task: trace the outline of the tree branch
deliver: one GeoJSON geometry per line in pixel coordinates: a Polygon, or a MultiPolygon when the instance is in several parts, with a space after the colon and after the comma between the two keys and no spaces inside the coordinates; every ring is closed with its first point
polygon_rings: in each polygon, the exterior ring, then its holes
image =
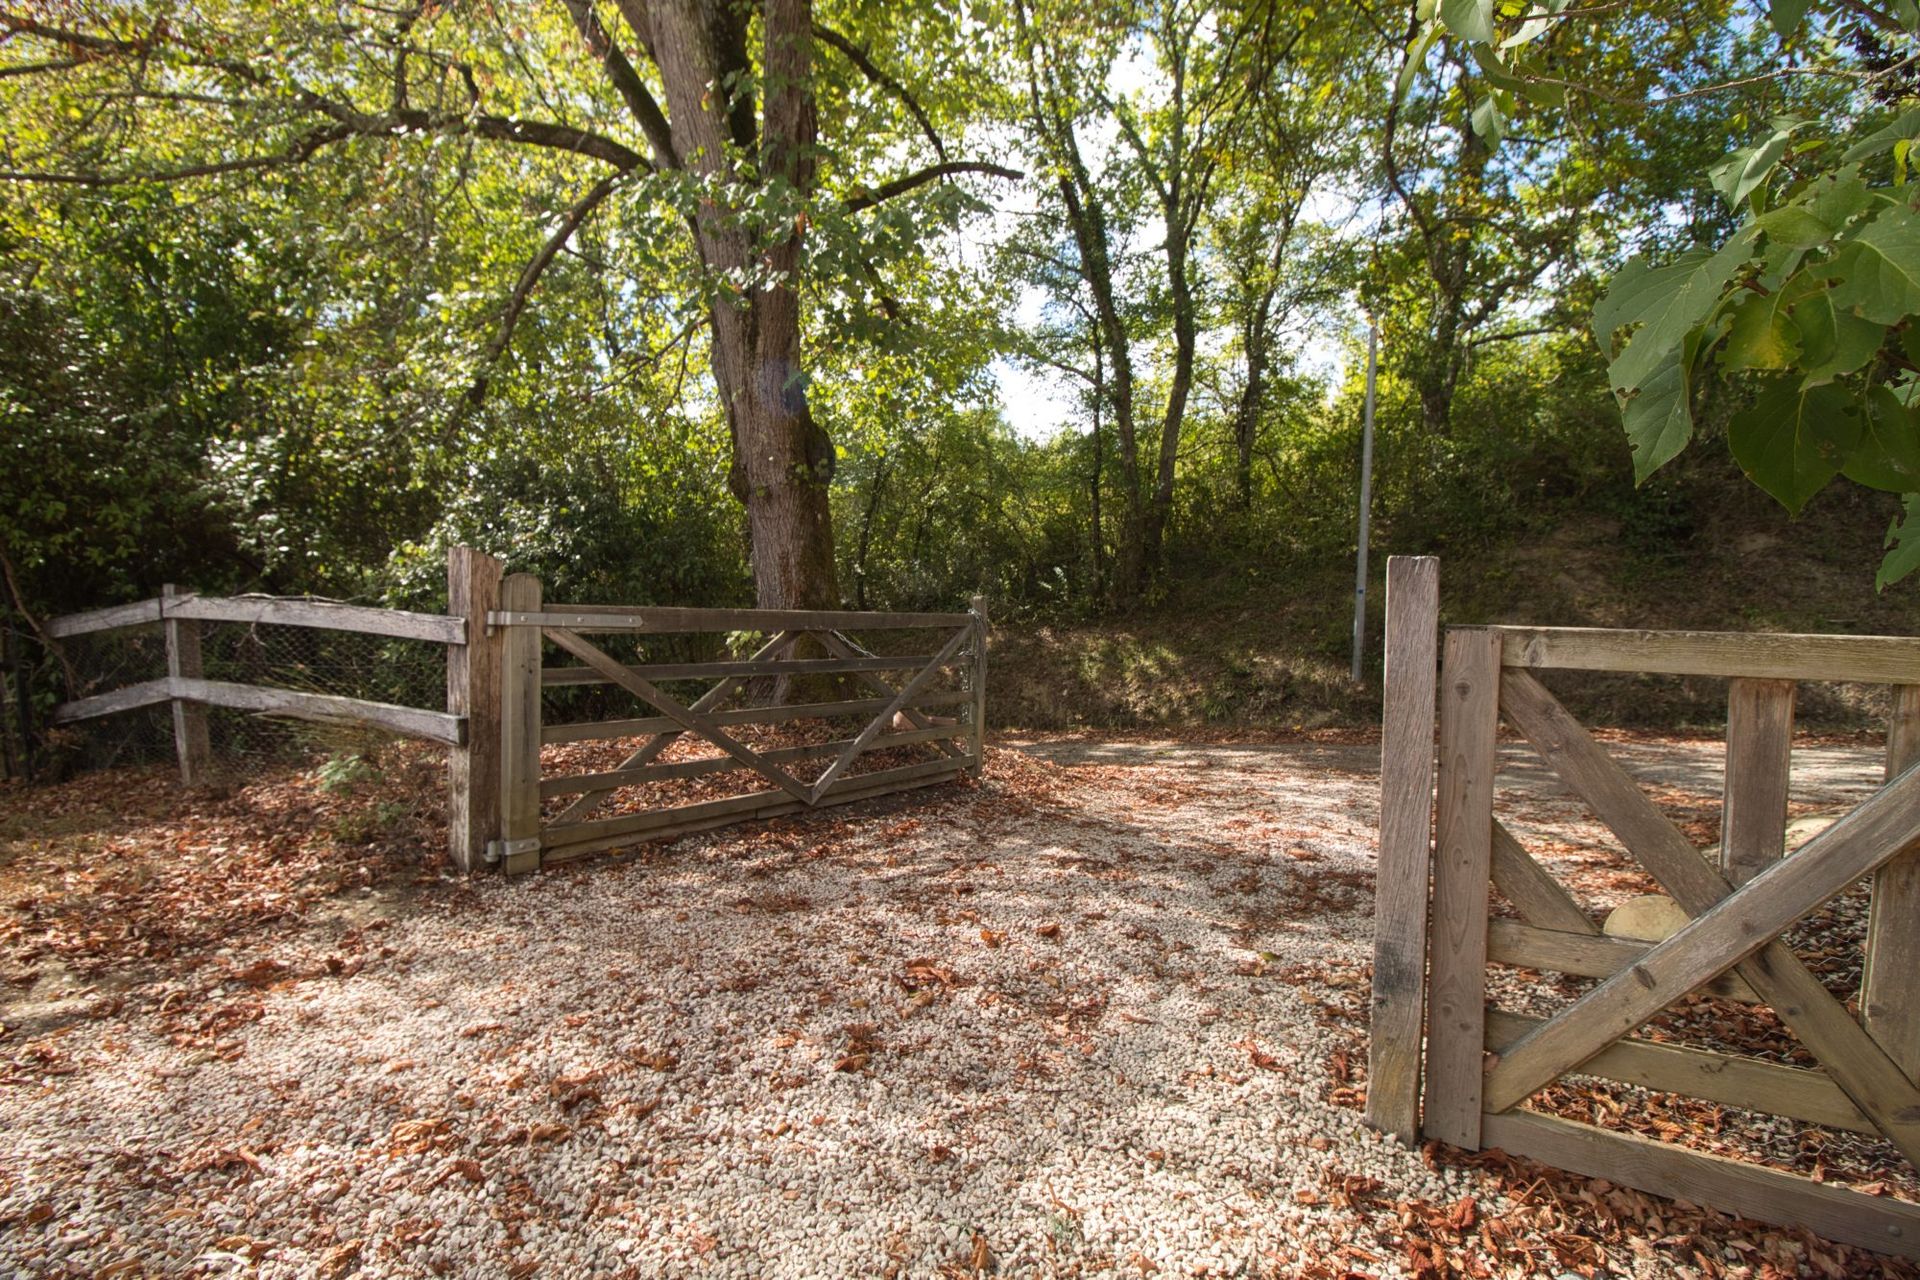
{"type": "Polygon", "coordinates": [[[605,176],[591,188],[570,208],[534,257],[527,263],[509,296],[498,328],[483,350],[480,365],[464,398],[463,410],[477,407],[485,397],[492,368],[504,352],[543,274],[590,214],[607,199],[630,171],[630,167],[605,176]]]}
{"type": "Polygon", "coordinates": [[[679,160],[674,150],[670,125],[664,113],[637,73],[630,61],[613,41],[599,18],[592,0],[562,0],[589,48],[599,60],[612,85],[621,96],[653,147],[655,166],[661,169],[678,168],[679,160]]]}
{"type": "Polygon", "coordinates": [[[847,201],[844,210],[850,214],[874,207],[888,200],[944,178],[965,173],[981,173],[1017,181],[1025,177],[1024,172],[988,162],[959,161],[936,164],[891,180],[876,187],[862,191],[847,201]]]}
{"type": "Polygon", "coordinates": [[[903,84],[887,74],[874,64],[868,54],[844,35],[817,21],[812,25],[815,38],[840,52],[871,82],[901,102],[918,123],[923,133],[928,139],[940,161],[945,162],[948,158],[944,144],[927,114],[914,96],[903,84]]]}
{"type": "Polygon", "coordinates": [[[0,181],[102,188],[139,183],[162,183],[188,180],[194,178],[283,167],[302,163],[324,147],[354,136],[356,131],[344,125],[336,124],[317,128],[303,135],[284,151],[276,154],[188,166],[178,169],[145,173],[110,174],[78,172],[42,173],[0,170],[0,181]]]}

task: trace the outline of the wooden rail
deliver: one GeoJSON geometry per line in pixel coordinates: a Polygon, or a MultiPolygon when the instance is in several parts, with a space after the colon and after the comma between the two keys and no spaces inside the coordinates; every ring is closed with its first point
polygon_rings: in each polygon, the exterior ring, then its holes
{"type": "Polygon", "coordinates": [[[49,720],[60,725],[155,705],[170,705],[177,761],[183,781],[192,786],[206,778],[211,756],[207,707],[218,707],[325,722],[356,724],[449,746],[449,849],[456,864],[467,870],[479,865],[498,830],[498,641],[469,620],[482,618],[499,602],[500,563],[460,546],[449,552],[449,614],[443,615],[375,608],[308,598],[198,596],[167,585],[158,598],[50,619],[48,635],[67,639],[119,629],[160,625],[164,632],[167,676],[72,699],[54,708],[49,720]],[[444,646],[448,655],[445,711],[205,678],[201,628],[208,623],[281,626],[375,635],[444,646]]]}
{"type": "Polygon", "coordinates": [[[981,766],[984,710],[985,613],[978,598],[966,613],[888,613],[546,605],[533,579],[508,578],[500,607],[487,613],[490,629],[506,636],[501,696],[504,712],[501,835],[490,856],[513,872],[584,853],[701,830],[728,822],[776,816],[951,779],[981,766]],[[689,662],[622,662],[589,637],[608,633],[681,634],[705,631],[768,636],[749,657],[689,662]],[[771,789],[595,819],[592,813],[618,789],[722,775],[756,776],[771,789]],[[630,695],[651,715],[573,723],[544,724],[541,690],[607,684],[630,695]],[[772,679],[845,677],[875,696],[763,706],[728,703],[772,679]],[[638,743],[617,766],[563,776],[543,776],[539,756],[541,745],[632,738],[638,743]],[[755,747],[735,736],[734,727],[854,719],[866,721],[854,735],[823,742],[755,747]],[[904,655],[873,654],[848,637],[849,630],[945,631],[937,650],[904,655]],[[854,767],[869,752],[929,746],[942,758],[857,773],[854,767]],[[684,738],[702,739],[719,753],[658,763],[665,748],[684,738]],[[715,681],[691,702],[661,687],[664,682],[715,681]],[[790,767],[818,759],[829,762],[810,783],[795,776],[790,767]],[[541,658],[542,645],[550,645],[575,661],[549,667],[541,658]],[[556,813],[542,814],[540,801],[572,796],[556,813]],[[962,680],[966,688],[936,688],[942,675],[962,680]],[[960,708],[950,721],[930,714],[941,708],[960,708]],[[827,656],[793,656],[801,644],[827,656]],[[882,676],[906,672],[896,685],[882,676]]]}
{"type": "Polygon", "coordinates": [[[1441,646],[1431,560],[1389,564],[1388,652],[1369,1120],[1406,1139],[1418,1133],[1471,1149],[1493,1146],[1622,1184],[1817,1231],[1835,1240],[1920,1259],[1920,1207],[1523,1109],[1542,1088],[1576,1076],[1708,1100],[1885,1139],[1919,1167],[1920,1160],[1920,829],[1920,638],[1498,627],[1448,629],[1441,646]],[[1535,676],[1548,668],[1720,677],[1729,682],[1721,846],[1700,851],[1535,676]],[[1659,943],[1604,935],[1592,914],[1494,816],[1495,729],[1504,718],[1690,919],[1659,943]],[[1894,689],[1884,787],[1790,857],[1784,847],[1796,684],[1803,681],[1878,682],[1894,689]],[[1693,993],[1767,1005],[1819,1064],[1816,1069],[1637,1038],[1637,1028],[1693,993]],[[1873,884],[1858,1016],[1780,940],[1783,932],[1867,876],[1873,884]],[[1488,1006],[1489,964],[1597,978],[1598,985],[1544,1019],[1488,1006]],[[1436,691],[1440,702],[1437,786],[1430,779],[1436,691]],[[1490,887],[1518,912],[1519,920],[1489,914],[1490,887]],[[1445,649],[1437,691],[1433,665],[1445,649]]]}
{"type": "Polygon", "coordinates": [[[209,757],[207,708],[218,707],[329,722],[356,723],[449,746],[449,851],[465,871],[493,862],[516,872],[590,851],[885,794],[979,772],[983,759],[986,616],[979,597],[968,611],[899,613],[544,604],[541,582],[527,574],[505,576],[500,561],[460,546],[449,550],[447,615],[380,609],[316,599],[201,596],[167,587],[161,597],[53,619],[47,630],[58,638],[157,624],[165,631],[167,675],[73,699],[53,710],[55,724],[159,705],[170,706],[182,778],[192,784],[205,776],[209,757]],[[317,628],[444,645],[448,655],[445,711],[205,678],[200,628],[216,623],[317,628]],[[754,633],[769,637],[749,657],[687,662],[621,662],[588,635],[754,633]],[[727,773],[758,776],[773,788],[595,820],[592,813],[620,788],[689,781],[727,773]],[[615,687],[644,705],[642,716],[572,723],[543,724],[542,692],[591,685],[615,687]],[[565,776],[542,776],[542,746],[622,738],[641,740],[616,766],[565,776]],[[824,677],[845,679],[870,696],[765,706],[727,705],[748,691],[824,677]],[[835,725],[827,740],[754,748],[730,733],[732,727],[855,720],[860,728],[835,725]],[[904,655],[874,653],[849,637],[868,630],[938,632],[927,651],[904,655]],[[917,747],[937,752],[939,759],[855,772],[868,754],[917,747]],[[662,752],[688,734],[718,747],[719,754],[661,761],[662,752]],[[716,682],[691,702],[665,690],[690,681],[716,682]],[[548,643],[572,655],[578,665],[544,666],[541,652],[548,643]],[[794,777],[791,766],[827,761],[811,782],[794,777]],[[554,815],[542,815],[542,800],[565,800],[554,815]]]}
{"type": "Polygon", "coordinates": [[[490,612],[487,617],[488,626],[558,628],[581,633],[629,632],[662,634],[747,631],[771,632],[785,629],[815,631],[857,631],[891,629],[937,629],[971,625],[972,613],[900,613],[660,607],[570,606],[558,611],[508,610],[490,612]]]}
{"type": "Polygon", "coordinates": [[[356,632],[453,645],[467,643],[466,618],[362,606],[305,598],[247,597],[222,598],[180,593],[51,619],[47,626],[49,636],[62,638],[157,623],[170,619],[275,625],[356,632]]]}
{"type": "Polygon", "coordinates": [[[1911,637],[1709,632],[1496,626],[1487,629],[1500,636],[1503,664],[1510,667],[1582,670],[1780,680],[1852,682],[1903,685],[1920,683],[1920,638],[1911,637]]]}

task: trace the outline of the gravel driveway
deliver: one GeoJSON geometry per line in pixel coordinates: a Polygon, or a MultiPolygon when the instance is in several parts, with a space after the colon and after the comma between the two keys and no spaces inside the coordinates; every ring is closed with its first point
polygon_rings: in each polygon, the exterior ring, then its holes
{"type": "MultiPolygon", "coordinates": [[[[168,1034],[163,998],[69,1024],[40,1059],[19,1055],[0,1097],[0,1273],[29,1275],[492,1276],[1413,1275],[1408,1233],[1435,1219],[1467,1234],[1518,1210],[1509,1179],[1401,1149],[1360,1124],[1377,748],[1359,745],[1191,745],[1057,740],[996,752],[988,781],[872,807],[717,833],[544,876],[428,891],[395,919],[330,917],[233,947],[223,983],[195,995],[203,1036],[168,1034]]],[[[1618,1239],[1594,1253],[1644,1275],[1670,1272],[1618,1239]]]]}

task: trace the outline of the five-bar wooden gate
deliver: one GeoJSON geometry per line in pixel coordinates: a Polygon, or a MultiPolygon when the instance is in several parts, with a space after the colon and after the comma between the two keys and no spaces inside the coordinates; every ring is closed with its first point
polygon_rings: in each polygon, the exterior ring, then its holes
{"type": "Polygon", "coordinates": [[[500,834],[491,855],[509,871],[528,870],[598,850],[675,836],[746,819],[772,817],[950,780],[981,767],[985,704],[986,615],[980,598],[965,613],[904,613],[543,605],[541,583],[530,575],[511,575],[500,586],[500,607],[487,614],[489,625],[502,632],[500,834]],[[764,639],[748,657],[692,662],[624,662],[608,652],[606,636],[687,636],[702,633],[750,634],[764,639]],[[595,811],[623,788],[738,773],[765,784],[757,790],[594,817],[595,811]],[[591,684],[611,685],[639,702],[640,717],[546,723],[542,691],[591,684]],[[541,747],[595,740],[632,740],[632,748],[611,770],[544,775],[541,747]],[[734,726],[800,726],[859,725],[845,737],[754,748],[734,726]],[[794,680],[841,695],[825,700],[729,706],[751,688],[786,687],[794,680]],[[852,639],[865,632],[932,633],[931,652],[876,654],[852,639]],[[870,754],[917,746],[933,758],[859,772],[870,754]],[[688,735],[719,752],[660,763],[663,753],[688,735]],[[697,699],[675,697],[662,684],[713,680],[697,699]],[[546,666],[542,654],[548,645],[576,662],[546,666]],[[806,761],[828,762],[804,779],[806,761]],[[904,673],[895,685],[882,673],[904,673]]]}
{"type": "Polygon", "coordinates": [[[1595,1077],[1883,1137],[1920,1167],[1920,639],[1496,627],[1447,629],[1440,672],[1437,819],[1431,844],[1437,563],[1405,557],[1390,564],[1387,683],[1369,1120],[1408,1139],[1419,1133],[1471,1150],[1492,1146],[1579,1172],[1891,1253],[1920,1258],[1920,1205],[1853,1192],[1777,1170],[1526,1110],[1526,1100],[1567,1074],[1595,1077]],[[1723,835],[1717,858],[1704,857],[1533,673],[1551,668],[1727,677],[1730,681],[1723,835]],[[1497,729],[1504,717],[1690,918],[1658,944],[1609,936],[1494,816],[1497,729]],[[1891,684],[1895,708],[1884,786],[1830,829],[1783,857],[1795,682],[1812,680],[1891,684]],[[1638,1038],[1633,1033],[1681,998],[1699,990],[1768,1005],[1819,1064],[1817,1070],[1638,1038]],[[1780,935],[1865,876],[1874,878],[1859,1017],[1825,987],[1780,935]],[[1488,964],[1583,975],[1601,981],[1545,1020],[1487,1006],[1488,964]],[[1518,912],[1519,920],[1490,918],[1490,885],[1518,912]]]}

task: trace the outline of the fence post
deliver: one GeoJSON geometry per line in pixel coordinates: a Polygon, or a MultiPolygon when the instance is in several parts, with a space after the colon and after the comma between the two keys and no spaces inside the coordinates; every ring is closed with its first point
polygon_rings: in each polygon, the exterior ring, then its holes
{"type": "Polygon", "coordinates": [[[465,741],[449,752],[449,853],[456,868],[469,874],[483,865],[488,844],[499,835],[501,767],[501,633],[487,626],[486,614],[499,608],[503,565],[498,559],[464,546],[453,546],[448,550],[448,614],[466,620],[466,643],[447,647],[447,711],[467,718],[465,741]]]}
{"type": "MultiPolygon", "coordinates": [[[[1920,1084],[1920,993],[1914,989],[1914,974],[1920,971],[1920,851],[1909,851],[1877,871],[1872,883],[1861,1006],[1864,1024],[1876,1040],[1915,1082],[1920,1084]]],[[[1910,767],[1920,766],[1920,685],[1893,686],[1893,713],[1887,737],[1886,777],[1890,781],[1910,767]]]]}
{"type": "Polygon", "coordinates": [[[1730,883],[1738,888],[1782,858],[1788,815],[1791,754],[1797,685],[1794,681],[1733,677],[1729,683],[1720,864],[1730,883]]]}
{"type": "MultiPolygon", "coordinates": [[[[542,629],[536,625],[506,626],[501,653],[500,710],[501,733],[500,840],[497,846],[501,868],[509,874],[537,870],[541,865],[539,791],[540,774],[542,629]]],[[[542,583],[532,574],[507,575],[501,586],[501,611],[540,613],[542,606],[542,583]]]]}
{"type": "Polygon", "coordinates": [[[971,677],[972,683],[972,727],[974,743],[974,759],[972,771],[977,779],[984,773],[984,739],[986,699],[988,622],[985,595],[976,595],[971,598],[970,611],[974,616],[974,634],[971,677]]]}
{"type": "MultiPolygon", "coordinates": [[[[171,705],[175,744],[182,782],[190,787],[205,781],[210,758],[210,748],[207,711],[203,705],[174,698],[171,705]]],[[[179,591],[172,583],[162,586],[162,611],[169,679],[200,679],[203,675],[200,623],[196,620],[176,619],[168,616],[168,604],[172,599],[191,594],[179,591]]]]}
{"type": "Polygon", "coordinates": [[[1381,763],[1381,801],[1377,858],[1374,954],[1371,1001],[1367,1117],[1369,1124],[1411,1145],[1418,1135],[1434,779],[1438,624],[1438,558],[1394,556],[1388,560],[1381,763]]]}
{"type": "Polygon", "coordinates": [[[1424,1135],[1471,1151],[1480,1148],[1484,1071],[1486,959],[1489,907],[1493,804],[1503,640],[1490,629],[1451,629],[1445,634],[1441,680],[1440,751],[1431,921],[1427,1056],[1421,1128],[1424,1135]]]}

